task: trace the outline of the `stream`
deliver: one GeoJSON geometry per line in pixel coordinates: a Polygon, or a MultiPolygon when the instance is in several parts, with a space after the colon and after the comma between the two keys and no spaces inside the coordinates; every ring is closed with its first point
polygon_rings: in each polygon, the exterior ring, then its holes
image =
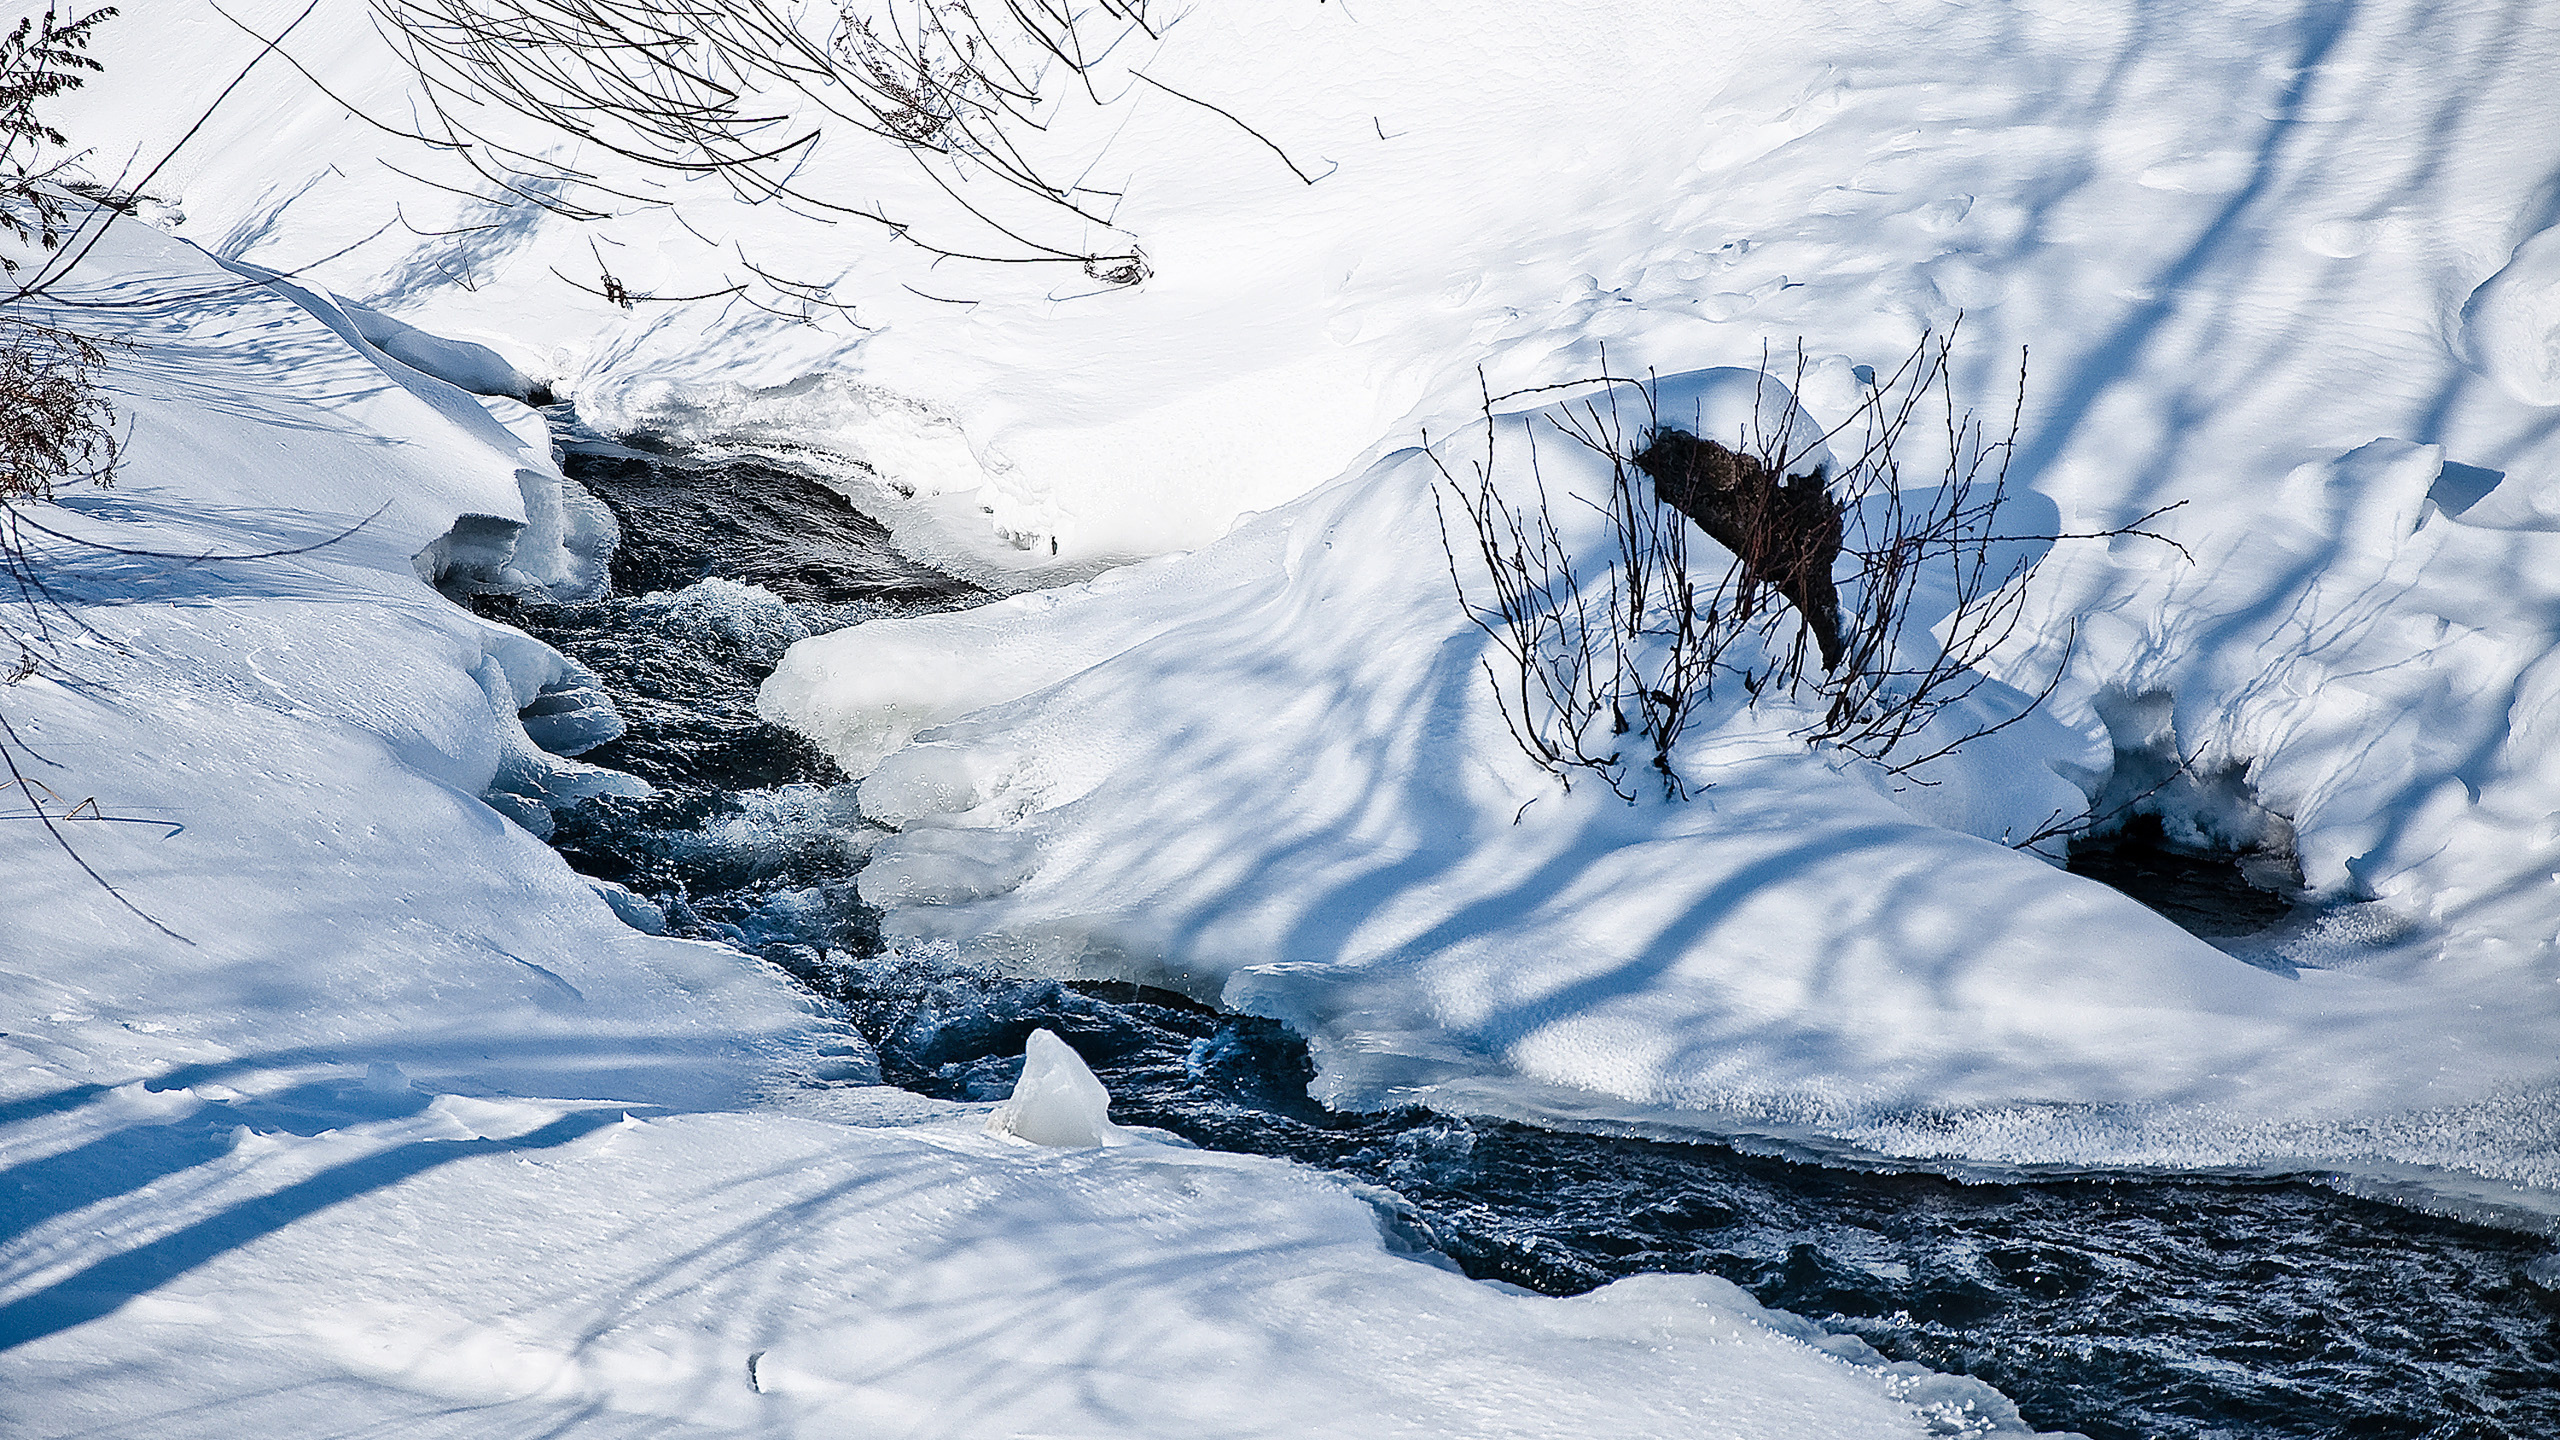
{"type": "MultiPolygon", "coordinates": [[[[1709,1272],[1890,1356],[1982,1378],[2013,1398],[2031,1424],[2112,1440],[2358,1436],[2545,1440],[2560,1435],[2560,1292],[2549,1241],[2366,1200],[2302,1179],[2091,1174],[1982,1185],[1921,1173],[1797,1163],[1718,1146],[1590,1135],[1421,1111],[1338,1115],[1309,1100],[1306,1045],[1281,1025],[1130,984],[1028,980],[886,954],[853,881],[879,831],[861,819],[853,788],[813,746],[756,719],[755,690],[793,640],[874,617],[966,607],[990,596],[897,555],[885,530],[825,485],[778,459],[570,453],[564,468],[614,511],[624,531],[609,599],[551,606],[483,596],[474,607],[542,638],[600,675],[630,729],[582,758],[650,780],[652,797],[589,799],[559,813],[553,842],[576,870],[655,900],[669,930],[761,954],[844,1007],[878,1051],[885,1081],[935,1097],[986,1101],[1010,1093],[1028,1032],[1044,1026],[1070,1040],[1112,1092],[1115,1122],[1158,1127],[1206,1147],[1283,1157],[1359,1180],[1392,1226],[1477,1276],[1565,1296],[1640,1272],[1709,1272]]],[[[2229,865],[2135,847],[2076,855],[2072,868],[2110,882],[2202,933],[2239,934],[2283,916],[2284,904],[2239,882],[2229,865]]]]}

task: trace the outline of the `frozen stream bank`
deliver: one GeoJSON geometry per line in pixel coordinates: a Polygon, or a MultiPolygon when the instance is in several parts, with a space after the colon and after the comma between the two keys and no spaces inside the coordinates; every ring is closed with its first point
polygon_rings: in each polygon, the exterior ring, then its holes
{"type": "Polygon", "coordinates": [[[567,467],[619,513],[626,531],[611,599],[561,607],[483,602],[601,674],[632,730],[586,758],[645,776],[658,794],[587,801],[561,814],[554,841],[581,871],[648,896],[671,929],[757,950],[847,1006],[890,1081],[939,1098],[991,1099],[1009,1090],[1029,1031],[1045,1026],[1071,1039],[1115,1094],[1114,1119],[1173,1130],[1205,1146],[1283,1156],[1370,1181],[1410,1236],[1480,1276],[1564,1294],[1644,1271],[1711,1272],[1891,1355],[1982,1377],[2018,1401],[2031,1423],[2101,1436],[2544,1436],[2560,1430],[2560,1292],[2528,1277],[2548,1242],[2363,1201],[2306,1180],[2076,1176],[1991,1185],[1785,1162],[1713,1146],[1577,1135],[1421,1112],[1338,1116],[1309,1101],[1306,1047],[1280,1025],[1127,985],[1025,981],[880,949],[851,880],[878,836],[825,758],[754,718],[754,688],[792,640],[866,617],[968,603],[969,588],[899,560],[881,532],[821,485],[761,459],[659,463],[584,456],[567,467]]]}

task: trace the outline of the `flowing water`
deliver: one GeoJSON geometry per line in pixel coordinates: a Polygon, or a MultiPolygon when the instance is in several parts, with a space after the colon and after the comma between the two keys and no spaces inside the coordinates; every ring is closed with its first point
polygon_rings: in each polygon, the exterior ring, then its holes
{"type": "MultiPolygon", "coordinates": [[[[612,599],[554,607],[480,601],[598,671],[632,728],[584,758],[650,779],[654,797],[590,800],[560,815],[554,842],[578,870],[658,899],[673,930],[760,952],[843,1005],[878,1049],[887,1081],[936,1097],[982,1100],[1009,1094],[1029,1031],[1045,1026],[1071,1040],[1113,1092],[1115,1121],[1160,1127],[1207,1147],[1281,1156],[1362,1180],[1390,1226],[1478,1276],[1568,1295],[1641,1271],[1710,1272],[1891,1356],[1987,1379],[2039,1427],[2118,1437],[2560,1437],[2560,1293],[2547,1241],[2355,1198],[2311,1180],[2098,1175],[1979,1185],[1926,1174],[1799,1164],[1715,1146],[1578,1134],[1427,1112],[1337,1115],[1307,1099],[1307,1048],[1281,1025],[1130,985],[1025,980],[887,955],[852,883],[876,832],[824,755],[754,717],[754,690],[793,639],[867,618],[969,605],[983,594],[896,556],[882,530],[827,487],[778,462],[572,456],[568,466],[623,522],[612,599]]],[[[2227,864],[2146,848],[2133,842],[2082,851],[2072,864],[2205,933],[2237,934],[2284,917],[2284,902],[2249,889],[2227,864]]]]}

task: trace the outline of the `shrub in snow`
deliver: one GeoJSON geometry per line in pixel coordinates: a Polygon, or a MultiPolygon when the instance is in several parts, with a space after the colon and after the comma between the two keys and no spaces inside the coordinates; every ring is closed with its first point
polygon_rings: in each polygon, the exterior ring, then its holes
{"type": "MultiPolygon", "coordinates": [[[[0,517],[0,569],[16,602],[0,609],[0,639],[18,651],[5,679],[18,680],[34,673],[57,628],[43,581],[31,568],[23,544],[28,522],[15,502],[50,499],[58,482],[75,477],[109,484],[118,457],[114,412],[95,376],[105,351],[89,337],[12,314],[0,315],[0,517]]],[[[23,17],[0,40],[0,269],[15,279],[24,267],[13,245],[50,257],[70,230],[69,197],[52,183],[76,155],[47,157],[69,142],[38,114],[38,104],[81,86],[86,72],[100,67],[83,53],[95,26],[116,12],[105,8],[65,23],[49,8],[41,18],[23,17]]],[[[17,301],[39,296],[64,268],[47,262],[0,300],[17,301]]]]}
{"type": "MultiPolygon", "coordinates": [[[[0,316],[0,502],[50,498],[58,481],[77,477],[101,485],[110,483],[118,451],[112,407],[95,378],[105,354],[95,341],[59,328],[0,316]]],[[[13,526],[6,547],[13,578],[20,559],[13,526]]]]}
{"type": "MultiPolygon", "coordinates": [[[[50,6],[42,17],[21,17],[13,29],[0,37],[0,232],[51,251],[64,239],[71,212],[64,193],[51,185],[79,156],[67,153],[47,160],[48,153],[68,146],[68,139],[38,116],[36,105],[84,84],[83,71],[98,71],[99,64],[84,53],[95,26],[118,13],[111,6],[66,22],[50,6]]],[[[21,267],[15,258],[0,254],[0,269],[14,276],[21,267]]]]}
{"type": "MultiPolygon", "coordinates": [[[[105,356],[92,339],[14,315],[0,316],[0,502],[49,497],[56,482],[77,475],[106,484],[116,459],[113,412],[92,374],[105,356]]],[[[53,183],[77,155],[57,154],[69,141],[38,114],[38,104],[80,87],[99,64],[84,53],[96,25],[117,13],[108,7],[65,22],[50,8],[40,17],[22,17],[0,40],[0,270],[15,278],[24,266],[5,246],[10,240],[49,256],[71,231],[71,197],[53,183]]],[[[41,294],[64,268],[47,263],[4,298],[13,302],[41,294]]],[[[23,580],[14,522],[4,544],[13,582],[23,580]]],[[[21,644],[22,664],[30,652],[21,644]]]]}
{"type": "MultiPolygon", "coordinates": [[[[1148,273],[1136,248],[1078,185],[1045,177],[1065,162],[1036,160],[1028,149],[1078,95],[1097,109],[1107,105],[1094,71],[1136,37],[1154,38],[1141,0],[1110,0],[1080,9],[1011,5],[981,13],[958,0],[847,0],[831,38],[803,30],[804,13],[758,0],[701,0],[673,10],[649,0],[375,0],[377,19],[419,78],[430,133],[479,171],[506,204],[529,203],[574,220],[601,220],[642,197],[583,170],[489,140],[489,115],[513,113],[635,166],[648,188],[671,176],[716,176],[749,204],[778,202],[799,212],[870,221],[891,239],[953,258],[1011,264],[1069,263],[1110,284],[1134,284],[1148,273]],[[811,160],[834,139],[885,143],[914,158],[957,204],[959,229],[949,247],[924,239],[911,219],[882,213],[877,199],[833,190],[811,160]],[[601,206],[575,199],[584,185],[604,196],[601,206]]],[[[705,295],[636,293],[606,269],[598,251],[599,294],[620,305],[738,295],[795,321],[852,313],[824,284],[781,275],[745,257],[705,295]]]]}
{"type": "Polygon", "coordinates": [[[1598,376],[1599,395],[1518,416],[1496,416],[1499,397],[1485,397],[1486,450],[1464,480],[1436,455],[1444,541],[1458,599],[1497,647],[1485,669],[1513,737],[1530,757],[1567,782],[1588,772],[1632,800],[1647,764],[1669,796],[1686,794],[1670,757],[1723,679],[1740,684],[1752,702],[1812,697],[1800,735],[1906,772],[2029,714],[2044,695],[2014,714],[1915,745],[1935,716],[1967,700],[1990,679],[1984,665],[2018,630],[2030,580],[2055,541],[2143,535],[2158,509],[2124,527],[2084,534],[2012,533],[2007,468],[2019,414],[1999,441],[1952,394],[1953,333],[1925,336],[1893,374],[1870,386],[1857,413],[1827,431],[1813,425],[1763,362],[1744,418],[1724,441],[1651,381],[1598,376]],[[1551,493],[1536,457],[1542,432],[1600,457],[1607,494],[1551,493]],[[1497,475],[1496,427],[1515,421],[1527,431],[1528,477],[1497,475]],[[1463,517],[1473,556],[1448,539],[1451,504],[1463,517]],[[1853,433],[1859,446],[1844,463],[1833,461],[1831,443],[1853,433]],[[1585,511],[1599,520],[1599,543],[1589,542],[1585,511]],[[1944,450],[1914,465],[1924,440],[1944,450]]]}

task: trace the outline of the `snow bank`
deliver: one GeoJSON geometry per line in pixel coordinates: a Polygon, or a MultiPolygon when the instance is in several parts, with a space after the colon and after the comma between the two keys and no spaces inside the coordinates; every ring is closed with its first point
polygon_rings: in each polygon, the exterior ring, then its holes
{"type": "Polygon", "coordinates": [[[603,560],[526,507],[563,487],[538,420],[508,402],[482,402],[364,349],[336,310],[306,289],[228,273],[188,246],[126,222],[64,293],[85,323],[134,344],[110,371],[130,440],[119,486],[69,495],[49,524],[99,544],[189,556],[293,552],[260,559],[155,559],[36,538],[45,572],[87,627],[46,676],[9,689],[8,712],[57,815],[88,796],[116,823],[65,822],[65,834],[149,921],[129,912],[23,818],[7,827],[15,859],[0,870],[13,1003],[8,1094],[311,1065],[394,1065],[445,1090],[600,1096],[677,1105],[730,1103],[763,1087],[811,1022],[798,1002],[732,955],[635,934],[535,839],[481,803],[638,784],[564,759],[620,727],[590,676],[525,635],[477,620],[421,582],[418,560],[470,528],[501,536],[507,582],[571,593],[603,560]]]}
{"type": "Polygon", "coordinates": [[[989,1132],[1012,1136],[1035,1144],[1065,1148],[1088,1148],[1125,1141],[1126,1133],[1108,1120],[1109,1093],[1076,1052],[1054,1033],[1044,1028],[1033,1031],[1027,1040],[1023,1069],[1011,1097],[988,1117],[989,1132]]]}
{"type": "Polygon", "coordinates": [[[159,1241],[114,1256],[58,1220],[21,1238],[0,1291],[0,1372],[25,1432],[223,1436],[376,1430],[407,1435],[570,1434],[1003,1436],[1674,1436],[1814,1437],[2026,1434],[2009,1405],[1978,1382],[1880,1362],[1862,1346],[1769,1313],[1717,1278],[1644,1277],[1565,1301],[1500,1290],[1386,1252],[1375,1214],[1338,1184],[1279,1163],[1148,1143],[1068,1152],[1024,1146],[953,1123],[868,1128],[756,1113],[654,1117],[406,1095],[321,1134],[279,1123],[282,1107],[170,1091],[157,1124],[128,1120],[126,1185],[162,1166],[186,1189],[147,1218],[117,1216],[125,1239],[159,1241]],[[106,1319],[90,1320],[107,1286],[147,1288],[106,1319]]]}
{"type": "MultiPolygon", "coordinates": [[[[407,152],[269,62],[166,175],[186,233],[430,332],[485,346],[603,423],[722,444],[760,433],[832,455],[853,485],[911,497],[912,526],[1018,585],[1079,577],[1108,560],[1194,548],[1191,559],[989,612],[813,639],[768,698],[860,770],[901,836],[870,872],[894,927],[1038,964],[1135,974],[1277,1010],[1312,1027],[1337,1098],[1403,1093],[1622,1118],[1665,1112],[1922,1153],[2095,1163],[2425,1166],[2550,1187],[2560,801],[2544,774],[2557,423],[2550,402],[2553,30],[2506,6],[1670,7],[1639,15],[1594,4],[1294,8],[1205,2],[1115,60],[1242,115],[1273,145],[1135,81],[1044,151],[1117,201],[1155,277],[1107,294],[1020,266],[977,270],[690,184],[590,225],[495,203],[453,158],[407,152]],[[2031,693],[2079,634],[2048,719],[1899,794],[1735,724],[1702,736],[1685,763],[1718,786],[1690,810],[1618,812],[1526,788],[1471,690],[1472,643],[1446,601],[1408,445],[1458,434],[1485,394],[1609,373],[1688,375],[1806,346],[1802,396],[1823,417],[1961,314],[1960,394],[1999,413],[2022,345],[2032,356],[2012,481],[2063,525],[2100,528],[2184,500],[2165,524],[2191,558],[2150,542],[2060,547],[2000,677],[2031,693]],[[2195,834],[2282,822],[2321,894],[2383,905],[2386,923],[2293,938],[2320,968],[2291,983],[2247,970],[1991,843],[2111,784],[2115,755],[2209,780],[2161,792],[2195,834]],[[800,325],[735,302],[617,307],[580,289],[602,264],[644,295],[716,289],[734,255],[826,281],[870,329],[800,325]]],[[[256,42],[199,16],[116,50],[75,120],[117,153],[174,134],[256,42]]],[[[406,114],[405,82],[351,0],[326,0],[287,51],[377,119],[406,114]]],[[[896,214],[942,204],[904,157],[847,146],[810,174],[896,214]]]]}
{"type": "MultiPolygon", "coordinates": [[[[1987,838],[1945,828],[1946,797],[1894,787],[1871,766],[1808,754],[1786,734],[1806,717],[1728,689],[1680,757],[1699,799],[1626,805],[1595,785],[1565,794],[1512,746],[1478,667],[1490,649],[1451,600],[1424,456],[1405,456],[1338,484],[1128,588],[1049,593],[1039,614],[1010,616],[1009,645],[1032,655],[1118,652],[1049,684],[971,649],[982,613],[954,618],[950,651],[926,658],[918,694],[966,670],[1029,692],[924,732],[863,782],[865,813],[903,829],[877,846],[861,886],[897,938],[953,942],[1030,969],[1144,979],[1289,1020],[1314,1040],[1324,1097],[1349,1107],[1407,1103],[1851,1141],[1897,1153],[2027,1163],[2218,1165],[2434,1163],[2546,1188],[2560,1179],[2538,1123],[2555,1065],[2543,1042],[2560,1015],[2526,972],[2439,961],[2411,972],[2270,974],[2201,943],[2131,901],[1987,838]],[[2466,1121],[2503,1104],[2520,1129],[2466,1121]]],[[[1933,770],[1972,798],[1988,834],[2024,833],[2081,795],[2043,760],[2091,758],[2087,737],[2023,724],[1933,770]]],[[[929,621],[861,627],[797,646],[767,692],[777,711],[812,696],[811,732],[829,735],[829,675],[848,710],[911,675],[929,621]]],[[[1550,445],[1543,474],[1559,499],[1604,482],[1594,458],[1550,445]]]]}
{"type": "MultiPolygon", "coordinates": [[[[1471,65],[1468,96],[1344,84],[1468,159],[1332,236],[1346,276],[1323,308],[1342,371],[1390,353],[1411,409],[1366,452],[1325,488],[1126,582],[805,641],[768,688],[766,704],[868,774],[865,809],[895,826],[863,884],[897,933],[1036,968],[1142,977],[1290,1019],[1315,1037],[1327,1096],[1714,1128],[1966,1161],[2342,1168],[2550,1209],[2559,1179],[2558,792],[2546,772],[2557,423],[2544,384],[2550,160],[2518,137],[2550,130],[2554,34],[2490,7],[2302,12],[2271,6],[2182,13],[2174,34],[2130,6],[2038,15],[1718,14],[1715,46],[1653,19],[1506,69],[1512,34],[1453,47],[1380,23],[1361,38],[1412,76],[1471,65]],[[2044,716],[1902,783],[1786,744],[1784,708],[1727,713],[1692,739],[1681,763],[1712,790],[1693,806],[1621,808],[1530,775],[1489,710],[1475,637],[1450,599],[1423,461],[1385,453],[1429,435],[1457,462],[1481,446],[1463,421],[1488,387],[1634,374],[1690,375],[1805,338],[1804,403],[1839,421],[1921,330],[1961,316],[1958,395],[2004,417],[2020,344],[2032,352],[2011,483],[2058,528],[2098,529],[2183,501],[2154,526],[2170,538],[2056,545],[2024,629],[1992,667],[2018,693],[2069,663],[2044,716]],[[2192,838],[2289,843],[2312,892],[2353,909],[2279,941],[2298,979],[2253,970],[2113,896],[1996,846],[2087,805],[2141,797],[2192,838]],[[1648,98],[1612,120],[1576,110],[1582,92],[1648,98]]],[[[1221,424],[1250,402],[1201,386],[1190,423],[1221,424]]],[[[1317,380],[1258,411],[1275,446],[1317,380]]],[[[1401,163],[1346,150],[1345,176],[1401,163]]],[[[1082,432],[1117,463],[1110,420],[1082,432]]]]}
{"type": "MultiPolygon", "coordinates": [[[[1062,1152],[987,1133],[988,1112],[876,1089],[877,1056],[782,977],[734,951],[646,935],[494,804],[624,778],[563,760],[612,719],[582,671],[521,634],[471,618],[412,563],[475,516],[507,534],[512,585],[592,559],[534,544],[521,476],[555,474],[540,437],[364,347],[320,296],[242,278],[141,227],[121,227],[65,298],[106,303],[77,317],[137,343],[109,371],[132,437],[120,486],[71,496],[42,520],[107,545],[246,559],[166,560],[55,544],[39,563],[88,631],[43,678],[0,693],[53,814],[92,794],[104,819],[61,820],[111,894],[18,817],[0,841],[0,1388],[11,1434],[798,1435],[1581,1435],[1910,1436],[2025,1432],[2012,1406],[1980,1383],[1886,1362],[1707,1279],[1631,1282],[1566,1302],[1485,1287],[1390,1249],[1377,1213],[1338,1183],[1278,1162],[1201,1153],[1112,1128],[1091,1072],[1049,1036],[1009,1114],[1014,1137],[1116,1144],[1062,1152]]],[[[755,595],[700,587],[669,598],[719,624],[757,618],[755,595]]],[[[745,824],[818,823],[842,798],[809,789],[745,824]]]]}

